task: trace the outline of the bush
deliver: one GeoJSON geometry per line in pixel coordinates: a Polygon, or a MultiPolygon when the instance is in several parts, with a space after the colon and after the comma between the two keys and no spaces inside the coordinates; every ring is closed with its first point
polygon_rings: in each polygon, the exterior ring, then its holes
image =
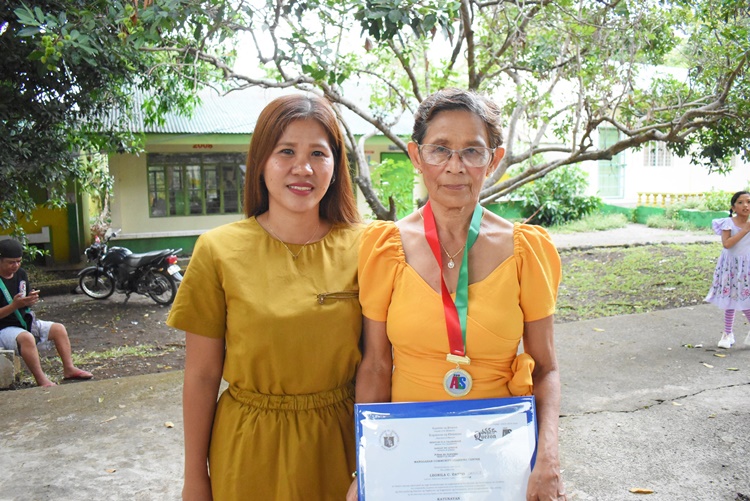
{"type": "Polygon", "coordinates": [[[703,204],[706,210],[713,211],[729,211],[731,199],[733,193],[722,191],[713,191],[705,193],[703,204]]]}
{"type": "Polygon", "coordinates": [[[566,166],[555,169],[543,177],[525,185],[513,192],[514,198],[519,198],[522,206],[521,213],[533,223],[548,226],[560,225],[572,221],[578,220],[600,208],[602,203],[600,197],[583,195],[588,185],[587,174],[578,166],[566,166]]]}
{"type": "Polygon", "coordinates": [[[684,203],[676,203],[678,204],[673,204],[666,207],[665,210],[664,217],[671,220],[679,220],[679,211],[684,209],[695,208],[699,207],[690,207],[684,203]]]}

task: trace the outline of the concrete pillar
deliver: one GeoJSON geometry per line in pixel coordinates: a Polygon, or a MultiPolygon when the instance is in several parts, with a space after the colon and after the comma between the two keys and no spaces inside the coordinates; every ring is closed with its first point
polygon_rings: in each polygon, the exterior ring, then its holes
{"type": "Polygon", "coordinates": [[[8,350],[0,350],[0,388],[7,389],[15,382],[16,376],[20,371],[20,359],[16,357],[14,351],[8,350]]]}

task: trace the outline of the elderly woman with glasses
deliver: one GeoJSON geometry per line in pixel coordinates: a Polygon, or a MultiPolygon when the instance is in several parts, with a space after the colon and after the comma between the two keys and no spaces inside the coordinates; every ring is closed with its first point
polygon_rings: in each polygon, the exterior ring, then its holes
{"type": "MultiPolygon", "coordinates": [[[[406,402],[463,399],[478,399],[535,395],[538,425],[537,457],[526,490],[528,500],[565,499],[558,458],[558,423],[560,400],[560,382],[554,344],[553,317],[561,269],[560,258],[546,231],[540,227],[510,222],[479,206],[479,193],[487,177],[495,170],[503,156],[499,106],[479,94],[457,89],[445,89],[423,100],[416,113],[409,156],[427,188],[429,201],[423,208],[397,222],[374,222],[364,232],[359,259],[360,299],[364,317],[364,355],[356,377],[356,402],[406,402]],[[519,341],[523,340],[523,352],[518,354],[519,341]]],[[[348,499],[356,499],[356,488],[351,487],[348,499]]]]}

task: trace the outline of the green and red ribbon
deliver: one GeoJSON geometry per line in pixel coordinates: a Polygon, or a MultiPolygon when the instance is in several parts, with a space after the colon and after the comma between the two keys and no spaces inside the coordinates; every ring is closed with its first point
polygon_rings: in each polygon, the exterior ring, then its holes
{"type": "Polygon", "coordinates": [[[481,205],[477,204],[473,213],[468,233],[466,247],[459,269],[459,275],[455,303],[451,297],[444,279],[442,271],[442,253],[433,212],[429,200],[424,207],[424,215],[423,220],[426,239],[437,261],[441,274],[441,290],[450,350],[450,354],[466,357],[466,328],[468,313],[468,257],[469,251],[478,238],[483,210],[481,205]]]}

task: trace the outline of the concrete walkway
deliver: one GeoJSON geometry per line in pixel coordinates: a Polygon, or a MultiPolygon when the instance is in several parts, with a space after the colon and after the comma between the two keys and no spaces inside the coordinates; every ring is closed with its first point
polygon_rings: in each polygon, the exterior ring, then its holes
{"type": "Polygon", "coordinates": [[[183,453],[182,449],[181,370],[168,373],[61,385],[47,389],[38,388],[0,393],[0,469],[0,501],[93,500],[178,500],[181,489],[183,453]]]}
{"type": "Polygon", "coordinates": [[[642,487],[655,491],[647,500],[750,500],[750,348],[742,345],[748,327],[737,331],[739,342],[732,350],[719,350],[715,344],[720,336],[723,317],[722,311],[710,304],[644,314],[620,316],[556,325],[556,342],[561,370],[563,403],[560,435],[561,457],[570,500],[630,500],[639,498],[628,490],[642,487]]]}
{"type": "Polygon", "coordinates": [[[551,235],[556,246],[560,249],[582,249],[596,247],[626,246],[651,244],[672,243],[682,244],[695,243],[713,243],[720,244],[720,237],[711,233],[703,232],[680,231],[654,228],[650,228],[644,225],[631,223],[625,227],[612,230],[584,233],[570,233],[558,234],[553,232],[551,235]]]}
{"type": "MultiPolygon", "coordinates": [[[[738,345],[730,350],[715,349],[722,324],[722,312],[710,305],[556,325],[556,340],[563,387],[560,441],[563,472],[570,500],[601,500],[612,501],[642,499],[631,488],[654,490],[644,500],[742,500],[750,498],[750,348],[741,345],[748,327],[737,331],[738,345]]],[[[179,500],[182,478],[181,372],[161,374],[62,385],[55,388],[0,392],[0,500],[179,500]]],[[[609,245],[633,244],[609,240],[609,245]]],[[[586,243],[566,245],[580,248],[586,243]]]]}

